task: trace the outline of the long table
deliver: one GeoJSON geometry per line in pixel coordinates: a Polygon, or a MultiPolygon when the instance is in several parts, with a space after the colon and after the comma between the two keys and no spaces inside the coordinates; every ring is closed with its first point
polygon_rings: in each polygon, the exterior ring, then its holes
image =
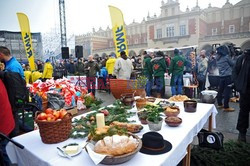
{"type": "MultiPolygon", "coordinates": [[[[120,165],[127,166],[135,166],[144,165],[142,166],[152,165],[156,166],[161,165],[172,166],[177,165],[185,156],[185,165],[190,165],[190,145],[194,138],[197,134],[204,126],[209,118],[209,128],[216,128],[216,122],[215,118],[217,113],[217,110],[215,106],[211,104],[206,104],[198,103],[197,107],[197,111],[194,113],[188,113],[184,111],[183,103],[176,103],[180,108],[180,112],[179,117],[182,118],[182,124],[178,127],[169,127],[163,121],[162,128],[159,133],[163,135],[164,139],[172,143],[173,149],[167,153],[159,155],[148,155],[140,153],[137,153],[134,158],[127,162],[120,165]]],[[[16,163],[20,166],[58,166],[65,165],[70,166],[85,165],[90,166],[94,165],[94,164],[84,149],[79,155],[74,157],[70,160],[66,158],[59,156],[57,150],[57,146],[61,147],[70,143],[75,143],[84,144],[85,139],[69,139],[63,142],[55,144],[44,144],[41,140],[38,130],[25,134],[14,138],[13,139],[26,147],[24,149],[20,149],[11,143],[8,143],[7,148],[7,152],[10,158],[12,163],[16,163]]],[[[145,133],[149,131],[148,125],[144,125],[142,131],[136,135],[140,137],[145,133]]],[[[136,120],[136,123],[139,123],[138,117],[135,116],[130,119],[136,120]]],[[[131,109],[132,112],[136,111],[135,109],[131,109]]]]}

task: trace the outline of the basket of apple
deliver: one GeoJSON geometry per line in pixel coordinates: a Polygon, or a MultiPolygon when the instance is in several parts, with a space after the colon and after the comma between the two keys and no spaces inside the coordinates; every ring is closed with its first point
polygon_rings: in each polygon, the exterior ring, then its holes
{"type": "Polygon", "coordinates": [[[37,124],[39,128],[40,135],[43,143],[49,144],[58,143],[66,140],[69,138],[71,130],[71,125],[72,115],[65,110],[66,109],[61,109],[57,111],[50,108],[48,108],[43,112],[36,112],[35,121],[37,124]]]}

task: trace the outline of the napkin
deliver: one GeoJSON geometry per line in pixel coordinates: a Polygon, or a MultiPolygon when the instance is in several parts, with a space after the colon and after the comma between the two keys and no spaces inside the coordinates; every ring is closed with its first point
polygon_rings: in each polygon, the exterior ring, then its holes
{"type": "Polygon", "coordinates": [[[106,156],[107,155],[99,154],[94,152],[94,145],[90,143],[86,146],[86,148],[90,157],[95,164],[96,165],[98,165],[106,156]]]}

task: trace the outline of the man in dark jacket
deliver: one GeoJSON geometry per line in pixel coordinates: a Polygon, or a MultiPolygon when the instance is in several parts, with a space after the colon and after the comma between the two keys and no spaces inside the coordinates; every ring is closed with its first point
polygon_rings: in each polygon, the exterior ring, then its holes
{"type": "Polygon", "coordinates": [[[80,76],[84,75],[84,63],[83,65],[82,59],[78,59],[78,61],[75,66],[76,72],[76,74],[80,76]]]}
{"type": "Polygon", "coordinates": [[[53,76],[55,80],[63,77],[64,72],[64,68],[63,67],[60,63],[61,62],[56,62],[55,66],[54,67],[53,76]]]}
{"type": "Polygon", "coordinates": [[[43,71],[43,67],[41,61],[39,60],[37,60],[37,69],[40,73],[41,72],[43,71]]]}
{"type": "Polygon", "coordinates": [[[150,55],[149,56],[145,50],[143,53],[144,59],[143,70],[144,74],[147,78],[146,89],[146,94],[147,96],[151,96],[151,89],[153,85],[153,67],[151,62],[152,58],[150,55]]]}
{"type": "Polygon", "coordinates": [[[239,132],[238,140],[241,141],[246,142],[246,136],[247,130],[249,127],[249,112],[250,104],[249,100],[250,92],[250,49],[246,49],[248,50],[245,50],[244,54],[239,57],[236,62],[235,66],[233,70],[233,78],[236,89],[236,90],[240,92],[240,110],[238,118],[237,127],[236,127],[239,132]]]}
{"type": "Polygon", "coordinates": [[[182,93],[183,78],[183,74],[184,66],[186,62],[185,58],[179,55],[179,51],[180,50],[176,49],[174,51],[174,56],[171,61],[169,69],[169,74],[172,74],[171,79],[171,84],[170,82],[171,87],[171,91],[173,96],[176,95],[181,95],[182,93]],[[177,93],[176,90],[176,85],[177,87],[177,93]]]}
{"type": "Polygon", "coordinates": [[[69,64],[68,65],[68,71],[69,75],[74,75],[76,70],[75,69],[75,65],[73,60],[71,59],[69,64]]]}
{"type": "Polygon", "coordinates": [[[157,87],[157,93],[158,93],[157,97],[164,97],[165,92],[164,91],[165,87],[163,86],[165,86],[164,75],[167,69],[166,62],[164,58],[164,56],[163,52],[159,51],[158,51],[155,58],[151,60],[153,66],[153,70],[154,80],[157,87]]]}
{"type": "Polygon", "coordinates": [[[88,61],[85,68],[87,73],[86,74],[87,78],[86,79],[87,83],[88,93],[92,92],[93,94],[94,95],[95,95],[96,83],[96,79],[97,71],[98,73],[100,69],[97,63],[94,61],[93,56],[94,55],[89,55],[88,61]]]}
{"type": "Polygon", "coordinates": [[[231,93],[231,87],[228,86],[231,84],[232,84],[232,80],[231,75],[232,77],[232,71],[234,64],[232,60],[229,56],[228,54],[229,54],[227,47],[224,45],[223,45],[217,48],[217,50],[216,63],[219,71],[219,75],[220,79],[219,88],[217,96],[218,108],[223,108],[223,110],[227,112],[231,112],[234,111],[234,108],[230,108],[229,105],[229,101],[231,93]],[[223,107],[222,101],[224,95],[224,105],[223,107]]]}

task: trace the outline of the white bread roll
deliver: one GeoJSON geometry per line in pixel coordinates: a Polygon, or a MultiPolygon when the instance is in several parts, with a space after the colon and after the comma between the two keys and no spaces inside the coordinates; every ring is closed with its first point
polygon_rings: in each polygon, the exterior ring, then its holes
{"type": "Polygon", "coordinates": [[[117,156],[125,154],[132,152],[136,149],[138,145],[138,141],[134,138],[131,135],[130,137],[126,136],[113,135],[112,137],[106,136],[103,140],[99,140],[96,144],[94,148],[95,153],[99,153],[113,156],[117,156]]]}

